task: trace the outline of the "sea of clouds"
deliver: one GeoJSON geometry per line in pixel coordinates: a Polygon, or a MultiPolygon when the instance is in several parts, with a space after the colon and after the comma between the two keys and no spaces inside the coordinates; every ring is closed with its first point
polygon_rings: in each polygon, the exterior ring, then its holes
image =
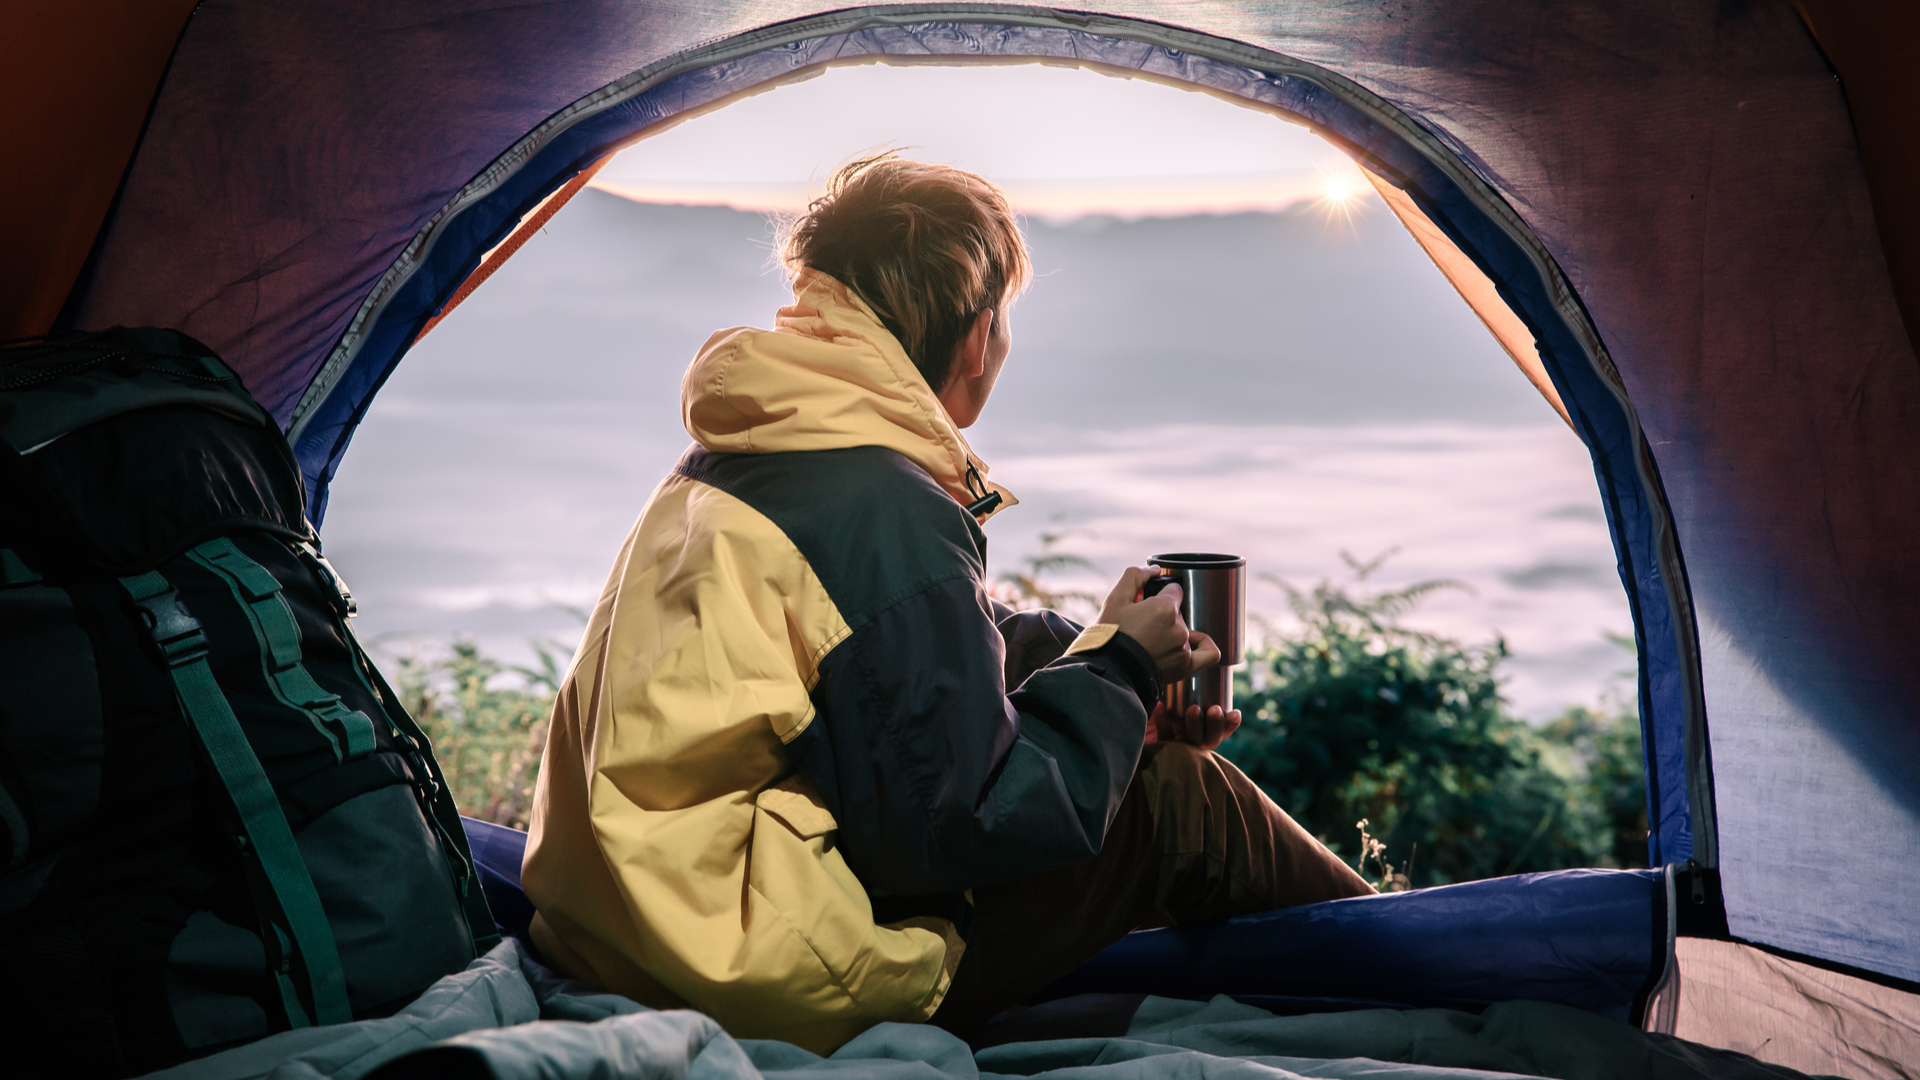
{"type": "MultiPolygon", "coordinates": [[[[1253,571],[1300,585],[1350,578],[1339,553],[1365,558],[1400,548],[1373,579],[1383,588],[1448,577],[1471,588],[1436,594],[1409,622],[1476,643],[1503,636],[1512,652],[1505,691],[1517,710],[1535,719],[1614,690],[1633,657],[1605,637],[1632,629],[1587,455],[1395,222],[1376,205],[1346,219],[1307,205],[1290,212],[1029,224],[1038,280],[1013,313],[1014,352],[989,412],[969,439],[1020,503],[988,524],[990,571],[1000,574],[1039,551],[1046,532],[1111,575],[1157,551],[1207,549],[1244,553],[1253,571]]],[[[336,480],[322,536],[362,602],[362,631],[389,655],[440,649],[456,633],[515,663],[527,660],[534,636],[574,643],[579,625],[564,608],[589,605],[649,492],[688,443],[677,414],[680,370],[714,328],[766,323],[788,292],[769,259],[770,227],[762,216],[723,209],[648,205],[589,190],[409,354],[374,403],[336,480]]],[[[1248,605],[1284,628],[1285,593],[1256,577],[1248,605]]],[[[1099,580],[1059,580],[1103,592],[1099,580]]]]}

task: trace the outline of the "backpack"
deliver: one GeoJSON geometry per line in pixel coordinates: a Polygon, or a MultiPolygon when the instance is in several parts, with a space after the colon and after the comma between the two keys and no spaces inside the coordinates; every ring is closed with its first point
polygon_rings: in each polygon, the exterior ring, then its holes
{"type": "Polygon", "coordinates": [[[459,818],[429,744],[349,629],[354,603],[305,520],[302,477],[280,429],[208,348],[171,330],[119,329],[36,338],[0,349],[0,1032],[12,1061],[66,1076],[137,1075],[286,1030],[389,1015],[499,941],[459,818]]]}

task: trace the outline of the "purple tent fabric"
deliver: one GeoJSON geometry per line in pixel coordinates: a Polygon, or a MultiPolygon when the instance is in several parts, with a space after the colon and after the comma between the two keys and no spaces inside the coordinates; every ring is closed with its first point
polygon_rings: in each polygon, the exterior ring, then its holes
{"type": "Polygon", "coordinates": [[[722,88],[832,58],[817,42],[854,52],[937,50],[954,55],[1019,56],[1039,38],[1103,63],[1169,65],[1167,75],[1214,87],[1237,71],[1312,65],[1358,88],[1329,103],[1272,79],[1281,109],[1327,108],[1353,145],[1378,148],[1377,172],[1414,144],[1439,146],[1494,197],[1430,198],[1423,208],[1471,249],[1563,363],[1555,383],[1578,410],[1610,503],[1624,576],[1641,627],[1659,858],[1719,866],[1734,935],[1908,980],[1920,980],[1920,908],[1905,897],[1920,836],[1920,462],[1920,369],[1895,307],[1841,90],[1786,0],[1729,5],[1628,0],[1116,4],[1105,17],[989,5],[907,5],[830,14],[797,2],[501,5],[350,0],[254,5],[209,0],[190,21],[94,263],[69,307],[73,323],[177,326],[220,351],[293,435],[317,496],[367,403],[415,330],[522,211],[613,144],[722,88]],[[1556,298],[1496,256],[1501,243],[1542,246],[1573,292],[1556,298]],[[1212,58],[1141,52],[1163,23],[1210,36],[1212,58]],[[1604,350],[1584,347],[1593,371],[1570,367],[1588,320],[1604,350]],[[1411,126],[1369,132],[1366,117],[1390,113],[1411,126]],[[887,31],[911,20],[951,30],[887,31]],[[1352,111],[1369,91],[1384,112],[1352,111]]]}

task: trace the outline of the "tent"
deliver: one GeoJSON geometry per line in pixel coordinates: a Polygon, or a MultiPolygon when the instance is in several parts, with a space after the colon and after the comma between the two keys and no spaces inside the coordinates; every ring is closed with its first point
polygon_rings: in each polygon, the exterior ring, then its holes
{"type": "Polygon", "coordinates": [[[1309,127],[1349,152],[1590,450],[1636,626],[1649,804],[1648,862],[1680,891],[1668,925],[1912,1001],[1920,986],[1920,906],[1910,898],[1920,846],[1920,402],[1920,213],[1898,187],[1916,153],[1902,122],[1920,87],[1902,48],[1920,40],[1920,13],[1872,2],[1759,0],[1170,2],[1129,0],[1092,12],[992,4],[926,3],[828,9],[798,1],[499,5],[462,0],[101,3],[10,12],[5,181],[0,334],[117,324],[179,327],[217,349],[287,430],[321,521],[329,481],[372,397],[406,351],[617,150],[671,123],[834,63],[1064,63],[1189,86],[1309,127]]]}

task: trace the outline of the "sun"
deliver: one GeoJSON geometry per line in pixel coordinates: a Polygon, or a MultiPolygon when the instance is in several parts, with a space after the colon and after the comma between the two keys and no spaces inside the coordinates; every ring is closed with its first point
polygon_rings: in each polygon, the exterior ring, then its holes
{"type": "Polygon", "coordinates": [[[1337,207],[1345,207],[1359,197],[1366,185],[1356,171],[1348,168],[1338,168],[1331,170],[1323,170],[1321,178],[1321,201],[1337,207]]]}
{"type": "Polygon", "coordinates": [[[1323,211],[1329,223],[1337,219],[1351,226],[1356,213],[1363,208],[1362,198],[1370,186],[1355,165],[1344,161],[1330,166],[1322,166],[1319,170],[1318,194],[1315,201],[1323,211]]]}

